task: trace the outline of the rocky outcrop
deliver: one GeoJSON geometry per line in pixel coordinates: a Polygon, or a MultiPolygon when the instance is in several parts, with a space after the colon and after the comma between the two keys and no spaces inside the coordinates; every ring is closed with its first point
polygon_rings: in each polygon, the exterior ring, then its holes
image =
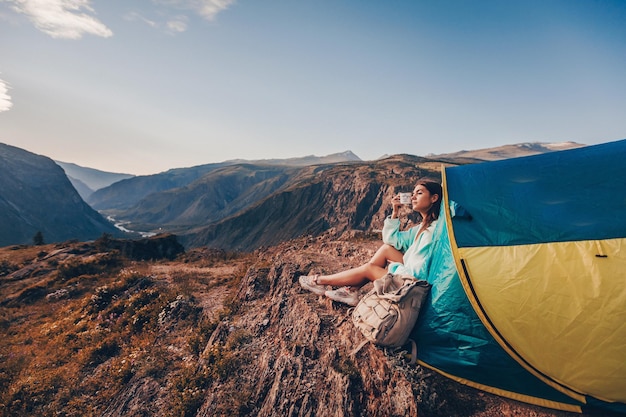
{"type": "MultiPolygon", "coordinates": [[[[234,346],[236,339],[242,340],[236,348],[238,365],[228,377],[208,388],[206,397],[198,412],[198,416],[228,415],[225,405],[230,404],[246,414],[264,416],[291,416],[324,415],[348,416],[359,415],[417,415],[417,403],[409,381],[389,363],[382,351],[373,347],[366,347],[355,357],[350,357],[350,351],[362,340],[347,316],[347,308],[300,290],[297,280],[300,275],[308,273],[315,263],[326,261],[318,254],[313,258],[307,242],[303,241],[297,247],[285,245],[277,249],[283,256],[275,260],[262,255],[256,265],[247,272],[236,295],[237,313],[215,330],[200,360],[200,367],[212,359],[211,353],[223,346],[234,346]],[[234,391],[240,396],[236,404],[231,404],[234,391]]],[[[353,259],[369,256],[370,248],[347,250],[345,255],[353,259]]],[[[345,249],[331,244],[325,249],[331,253],[345,249]]]]}
{"type": "Polygon", "coordinates": [[[489,396],[455,383],[431,371],[409,364],[405,351],[384,349],[368,344],[355,355],[351,352],[364,339],[349,319],[349,307],[301,290],[297,282],[300,275],[312,272],[333,272],[360,264],[372,255],[380,242],[365,235],[351,233],[337,239],[329,239],[329,235],[318,238],[306,238],[290,242],[260,253],[256,265],[249,269],[235,296],[236,312],[215,329],[200,359],[199,368],[210,366],[220,349],[228,349],[235,358],[227,376],[210,384],[196,415],[204,417],[222,415],[290,416],[486,416],[516,415],[559,416],[567,415],[489,396]]]}
{"type": "Polygon", "coordinates": [[[119,250],[123,256],[133,260],[148,260],[173,259],[184,252],[184,248],[178,241],[177,235],[169,234],[161,234],[155,236],[139,239],[112,239],[105,235],[98,239],[96,243],[101,249],[110,250],[119,250]]]}

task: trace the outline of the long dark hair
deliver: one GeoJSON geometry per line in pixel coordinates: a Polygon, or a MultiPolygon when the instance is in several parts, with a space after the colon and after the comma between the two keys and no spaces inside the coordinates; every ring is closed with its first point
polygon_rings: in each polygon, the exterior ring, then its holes
{"type": "Polygon", "coordinates": [[[425,179],[419,179],[416,185],[421,185],[425,187],[431,194],[437,194],[439,197],[437,201],[433,204],[426,215],[426,218],[422,218],[422,227],[425,228],[429,226],[432,222],[438,219],[441,204],[443,197],[442,187],[440,183],[434,180],[425,178],[425,179]]]}

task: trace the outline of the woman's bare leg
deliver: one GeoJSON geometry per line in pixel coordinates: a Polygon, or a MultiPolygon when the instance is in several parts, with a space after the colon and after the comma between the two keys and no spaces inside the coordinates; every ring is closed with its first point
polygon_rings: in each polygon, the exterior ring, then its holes
{"type": "Polygon", "coordinates": [[[320,275],[317,279],[317,284],[323,285],[340,286],[361,286],[365,284],[369,281],[373,281],[381,277],[387,273],[387,266],[389,262],[402,262],[403,258],[403,254],[388,244],[383,244],[368,262],[358,267],[330,275],[320,275]]]}
{"type": "Polygon", "coordinates": [[[388,263],[393,262],[403,262],[403,253],[399,251],[392,246],[388,244],[382,244],[370,260],[369,263],[385,268],[387,267],[388,263]]]}

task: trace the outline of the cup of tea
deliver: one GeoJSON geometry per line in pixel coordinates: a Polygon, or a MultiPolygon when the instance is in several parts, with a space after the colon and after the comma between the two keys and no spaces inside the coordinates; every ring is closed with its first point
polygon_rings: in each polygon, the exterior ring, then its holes
{"type": "Polygon", "coordinates": [[[400,201],[401,204],[406,205],[411,205],[411,201],[412,193],[399,193],[400,201]]]}

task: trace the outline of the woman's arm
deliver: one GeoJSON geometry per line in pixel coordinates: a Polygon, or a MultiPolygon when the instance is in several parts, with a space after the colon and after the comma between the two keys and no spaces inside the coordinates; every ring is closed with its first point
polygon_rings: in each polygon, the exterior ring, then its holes
{"type": "Polygon", "coordinates": [[[392,213],[389,217],[385,219],[382,232],[382,238],[383,242],[392,246],[398,250],[405,252],[411,244],[415,236],[414,230],[402,231],[399,230],[400,226],[399,213],[403,205],[401,204],[399,195],[395,195],[391,201],[392,209],[392,213]]]}
{"type": "Polygon", "coordinates": [[[414,240],[416,229],[412,228],[407,231],[400,231],[400,220],[389,217],[385,219],[382,231],[382,239],[384,243],[388,244],[401,251],[405,252],[414,240]]]}

